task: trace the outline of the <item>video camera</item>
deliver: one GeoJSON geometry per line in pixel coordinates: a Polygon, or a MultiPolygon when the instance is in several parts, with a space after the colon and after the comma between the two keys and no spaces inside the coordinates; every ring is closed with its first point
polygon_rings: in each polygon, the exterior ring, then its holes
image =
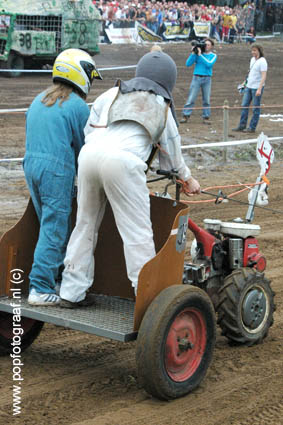
{"type": "Polygon", "coordinates": [[[198,48],[202,49],[201,50],[201,53],[204,53],[205,51],[206,45],[205,41],[197,41],[195,40],[191,42],[191,44],[193,47],[192,51],[196,54],[198,54],[198,48]]]}

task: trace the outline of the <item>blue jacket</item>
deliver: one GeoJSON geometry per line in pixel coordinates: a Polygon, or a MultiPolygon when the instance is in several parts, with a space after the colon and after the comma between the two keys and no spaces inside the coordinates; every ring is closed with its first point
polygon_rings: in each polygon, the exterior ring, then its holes
{"type": "Polygon", "coordinates": [[[57,164],[73,170],[74,172],[77,167],[77,160],[79,152],[84,143],[84,128],[89,116],[89,108],[84,100],[80,96],[73,92],[70,94],[68,99],[59,105],[59,100],[53,106],[47,106],[41,102],[45,92],[43,92],[34,99],[27,112],[26,117],[26,151],[25,158],[30,157],[51,161],[57,164]]]}
{"type": "Polygon", "coordinates": [[[188,58],[186,62],[186,66],[189,67],[195,64],[193,75],[197,75],[212,76],[213,72],[213,66],[215,63],[217,59],[217,55],[214,53],[203,53],[199,56],[193,53],[192,53],[188,58]]]}

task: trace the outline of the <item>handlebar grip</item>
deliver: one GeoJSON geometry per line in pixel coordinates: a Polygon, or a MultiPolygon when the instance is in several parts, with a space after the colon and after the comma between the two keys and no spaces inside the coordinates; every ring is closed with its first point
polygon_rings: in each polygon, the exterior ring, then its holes
{"type": "Polygon", "coordinates": [[[155,172],[159,175],[162,175],[167,176],[171,175],[171,172],[170,171],[162,170],[158,170],[155,172]]]}
{"type": "Polygon", "coordinates": [[[174,176],[178,176],[178,171],[175,169],[173,169],[169,171],[167,170],[158,170],[155,172],[159,175],[163,175],[169,177],[169,178],[174,176]]]}

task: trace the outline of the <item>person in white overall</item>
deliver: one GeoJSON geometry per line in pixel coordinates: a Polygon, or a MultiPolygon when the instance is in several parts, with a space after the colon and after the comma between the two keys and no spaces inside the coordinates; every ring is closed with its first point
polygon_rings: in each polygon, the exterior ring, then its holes
{"type": "Polygon", "coordinates": [[[65,267],[60,291],[61,307],[71,308],[81,305],[89,305],[93,301],[86,294],[93,283],[95,268],[94,252],[97,241],[99,228],[103,217],[107,200],[111,205],[118,230],[122,239],[128,277],[136,293],[139,273],[144,264],[156,255],[150,213],[150,202],[146,179],[147,161],[155,144],[158,148],[160,168],[168,170],[177,169],[179,177],[184,181],[184,190],[186,194],[200,193],[200,185],[191,175],[190,169],[186,166],[181,151],[180,137],[176,123],[174,107],[171,93],[176,82],[177,72],[175,63],[170,56],[162,52],[151,52],[143,56],[137,64],[136,77],[128,81],[118,81],[117,86],[110,89],[103,94],[94,102],[85,130],[86,140],[79,156],[78,179],[78,203],[77,220],[68,245],[64,263],[65,267]]]}

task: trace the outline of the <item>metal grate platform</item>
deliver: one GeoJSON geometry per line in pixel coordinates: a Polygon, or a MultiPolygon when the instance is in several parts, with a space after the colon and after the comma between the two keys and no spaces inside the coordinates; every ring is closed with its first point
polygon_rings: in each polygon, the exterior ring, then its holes
{"type": "MultiPolygon", "coordinates": [[[[125,342],[136,339],[138,333],[133,331],[134,315],[134,309],[135,305],[134,301],[120,298],[101,295],[93,295],[95,298],[95,305],[88,307],[83,307],[72,309],[67,309],[56,306],[43,307],[37,306],[30,306],[27,302],[27,297],[21,297],[21,316],[27,317],[38,320],[81,331],[116,340],[125,342]]],[[[6,297],[0,297],[0,311],[13,313],[13,309],[12,302],[18,303],[18,300],[6,297]]]]}

